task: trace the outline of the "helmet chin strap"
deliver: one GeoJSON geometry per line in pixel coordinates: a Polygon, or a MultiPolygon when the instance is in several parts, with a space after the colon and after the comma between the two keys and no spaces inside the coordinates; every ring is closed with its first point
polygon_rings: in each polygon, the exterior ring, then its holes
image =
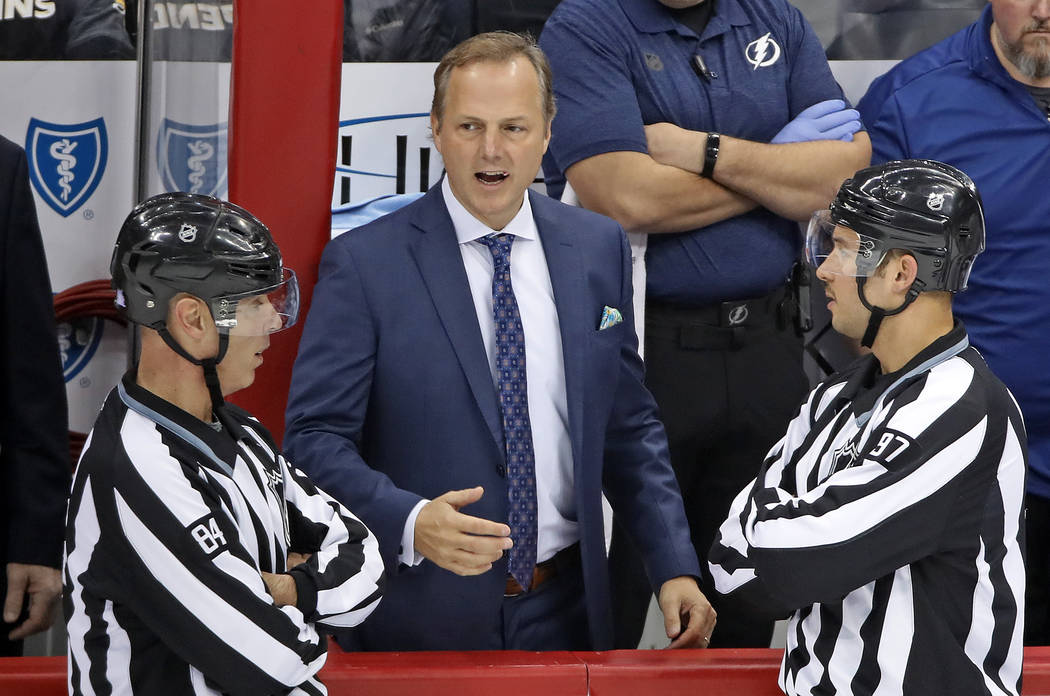
{"type": "Polygon", "coordinates": [[[857,276],[858,294],[861,301],[871,314],[865,333],[861,341],[862,347],[871,348],[882,321],[887,316],[891,316],[901,313],[915,300],[922,291],[925,284],[917,278],[908,291],[904,301],[897,309],[889,310],[871,305],[866,298],[864,288],[867,277],[857,276]]]}
{"type": "Polygon", "coordinates": [[[211,358],[198,359],[189,354],[174,338],[165,326],[157,330],[162,339],[173,351],[192,364],[202,366],[206,385],[208,389],[211,401],[213,414],[228,432],[232,434],[236,432],[234,425],[226,412],[225,403],[217,370],[217,366],[223,359],[227,351],[229,343],[229,335],[219,332],[219,344],[217,355],[211,358]]]}

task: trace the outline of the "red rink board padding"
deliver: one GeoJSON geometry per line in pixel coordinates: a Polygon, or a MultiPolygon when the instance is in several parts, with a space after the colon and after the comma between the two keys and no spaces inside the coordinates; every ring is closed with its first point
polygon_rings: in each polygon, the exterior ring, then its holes
{"type": "Polygon", "coordinates": [[[722,649],[724,650],[656,651],[624,650],[607,652],[575,653],[588,665],[589,695],[595,696],[700,696],[782,696],[777,681],[782,651],[766,649],[722,649]]]}
{"type": "MultiPolygon", "coordinates": [[[[684,696],[775,696],[780,693],[776,683],[782,651],[776,649],[683,651],[544,652],[502,652],[343,653],[334,645],[321,675],[332,696],[487,696],[684,696]]],[[[66,692],[66,662],[64,657],[0,658],[0,696],[64,696],[66,692]]],[[[1050,696],[1050,647],[1025,648],[1023,696],[1050,696]]]]}
{"type": "Polygon", "coordinates": [[[67,696],[66,673],[66,657],[52,657],[0,658],[0,696],[67,696]]]}
{"type": "Polygon", "coordinates": [[[572,652],[539,653],[516,651],[377,653],[343,653],[334,645],[321,675],[331,695],[348,694],[359,696],[492,696],[584,696],[587,692],[587,666],[572,652]]]}

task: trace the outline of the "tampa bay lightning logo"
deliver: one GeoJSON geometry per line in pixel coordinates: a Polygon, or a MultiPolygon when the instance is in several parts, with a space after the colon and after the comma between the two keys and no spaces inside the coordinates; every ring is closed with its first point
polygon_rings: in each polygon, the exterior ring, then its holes
{"type": "Polygon", "coordinates": [[[745,49],[745,56],[748,62],[753,66],[753,70],[757,70],[760,67],[767,67],[773,65],[781,57],[781,49],[779,45],[771,36],[771,32],[767,32],[766,34],[756,39],[748,44],[745,49]]]}
{"type": "Polygon", "coordinates": [[[32,182],[38,193],[49,206],[64,217],[68,217],[89,199],[102,178],[107,160],[108,142],[104,119],[100,118],[79,124],[57,124],[31,118],[26,138],[26,145],[32,182]]]}
{"type": "Polygon", "coordinates": [[[227,192],[227,124],[194,125],[181,123],[165,118],[159,132],[157,146],[157,159],[159,171],[165,191],[182,191],[221,197],[227,192]]]}
{"type": "Polygon", "coordinates": [[[58,323],[57,330],[64,380],[69,382],[80,373],[96,353],[103,336],[105,320],[97,317],[84,317],[75,319],[67,323],[58,323]]]}

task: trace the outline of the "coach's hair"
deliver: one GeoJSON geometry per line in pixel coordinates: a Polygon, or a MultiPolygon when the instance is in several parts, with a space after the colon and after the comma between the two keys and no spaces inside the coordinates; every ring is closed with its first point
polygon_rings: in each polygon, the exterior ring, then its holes
{"type": "Polygon", "coordinates": [[[442,119],[448,84],[452,70],[477,62],[507,63],[519,56],[525,57],[533,66],[537,74],[540,96],[545,119],[549,123],[554,117],[556,108],[552,85],[552,74],[548,60],[531,36],[504,31],[497,31],[479,34],[464,41],[445,54],[434,73],[434,94],[431,112],[440,124],[442,119]]]}

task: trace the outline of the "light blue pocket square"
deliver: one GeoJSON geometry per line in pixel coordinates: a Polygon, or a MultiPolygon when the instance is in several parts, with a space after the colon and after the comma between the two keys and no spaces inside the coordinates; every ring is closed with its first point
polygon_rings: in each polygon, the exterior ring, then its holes
{"type": "Polygon", "coordinates": [[[600,322],[599,330],[605,330],[623,322],[623,318],[621,313],[618,309],[610,307],[606,305],[603,309],[600,322]]]}

